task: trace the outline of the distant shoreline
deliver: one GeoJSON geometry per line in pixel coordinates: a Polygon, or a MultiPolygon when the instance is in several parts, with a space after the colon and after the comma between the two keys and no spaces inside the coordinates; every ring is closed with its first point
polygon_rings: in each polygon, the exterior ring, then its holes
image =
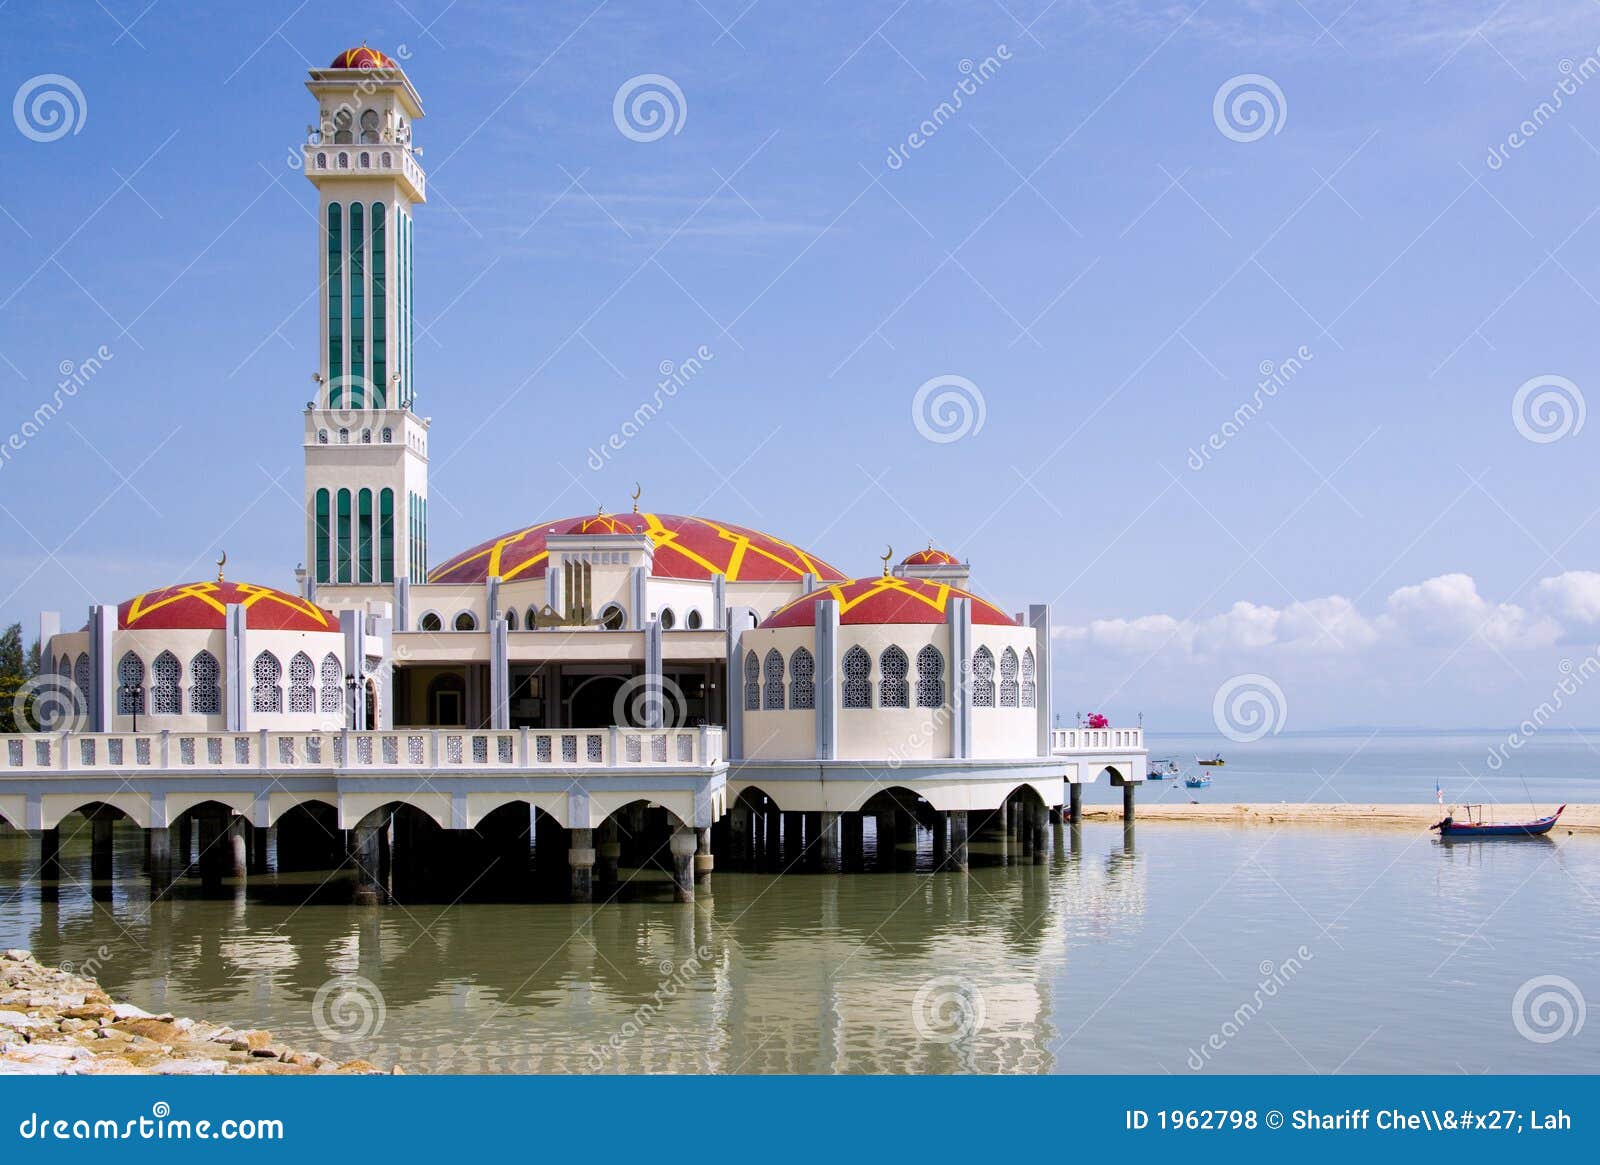
{"type": "MultiPolygon", "coordinates": [[[[1136,804],[1135,821],[1187,822],[1252,826],[1277,825],[1334,825],[1424,832],[1444,815],[1436,804],[1325,803],[1321,804],[1284,803],[1180,804],[1136,804]]],[[[1600,805],[1570,804],[1549,836],[1558,837],[1568,833],[1600,834],[1600,805]]],[[[1486,814],[1491,820],[1508,821],[1523,820],[1551,812],[1556,805],[1518,808],[1511,804],[1487,807],[1486,814]]],[[[1121,820],[1121,807],[1085,805],[1082,814],[1087,821],[1121,820]]]]}

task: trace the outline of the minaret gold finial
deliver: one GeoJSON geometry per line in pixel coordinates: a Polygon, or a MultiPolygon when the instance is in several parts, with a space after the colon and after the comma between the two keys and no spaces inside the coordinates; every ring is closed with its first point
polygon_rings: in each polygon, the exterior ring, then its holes
{"type": "Polygon", "coordinates": [[[880,556],[883,562],[883,576],[888,578],[890,571],[889,563],[893,555],[893,546],[888,546],[884,555],[880,556]]]}
{"type": "Polygon", "coordinates": [[[642,489],[639,482],[636,481],[635,490],[632,495],[633,501],[633,513],[639,514],[639,500],[642,494],[642,489]]]}
{"type": "Polygon", "coordinates": [[[218,569],[217,578],[217,582],[220,584],[224,582],[224,575],[223,570],[227,561],[227,555],[225,549],[216,563],[218,569]]]}

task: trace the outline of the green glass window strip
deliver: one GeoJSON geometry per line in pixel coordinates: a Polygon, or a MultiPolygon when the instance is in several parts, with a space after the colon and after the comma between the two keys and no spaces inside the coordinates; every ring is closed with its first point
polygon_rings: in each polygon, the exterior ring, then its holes
{"type": "Polygon", "coordinates": [[[357,554],[357,572],[359,581],[363,583],[373,582],[373,498],[371,489],[360,489],[358,497],[357,554]]]}
{"type": "Polygon", "coordinates": [[[376,201],[371,207],[371,317],[372,325],[371,348],[373,375],[373,405],[378,408],[387,407],[388,391],[388,367],[386,337],[386,237],[385,204],[376,201]]]}
{"type": "Polygon", "coordinates": [[[313,530],[316,580],[320,585],[331,581],[330,542],[330,491],[324,488],[317,491],[315,497],[315,514],[313,530]]]}
{"type": "Polygon", "coordinates": [[[347,583],[352,581],[352,535],[351,494],[347,488],[338,491],[338,582],[347,583]]]}
{"type": "Polygon", "coordinates": [[[392,583],[394,579],[394,491],[386,488],[381,491],[379,517],[379,546],[380,582],[392,583]]]}
{"type": "Polygon", "coordinates": [[[341,259],[342,255],[342,212],[340,203],[332,202],[327,207],[327,300],[328,304],[327,341],[329,396],[329,408],[341,407],[344,366],[342,336],[343,308],[341,259]]]}
{"type": "Polygon", "coordinates": [[[351,203],[349,210],[350,217],[348,250],[350,313],[350,404],[366,408],[370,402],[367,394],[364,308],[365,300],[365,267],[364,252],[365,240],[363,203],[351,203]]]}

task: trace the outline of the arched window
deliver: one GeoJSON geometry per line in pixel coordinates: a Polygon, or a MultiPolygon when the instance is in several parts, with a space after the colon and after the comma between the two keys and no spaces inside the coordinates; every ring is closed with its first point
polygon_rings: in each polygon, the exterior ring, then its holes
{"type": "Polygon", "coordinates": [[[518,612],[514,607],[507,610],[505,617],[508,631],[514,631],[518,630],[518,612]]]}
{"type": "Polygon", "coordinates": [[[1019,667],[1018,657],[1014,649],[1007,647],[1002,653],[1000,664],[999,706],[1003,708],[1017,708],[1019,704],[1019,689],[1017,679],[1019,667]]]}
{"type": "Polygon", "coordinates": [[[327,714],[342,714],[344,710],[344,692],[343,671],[338,659],[331,651],[324,658],[320,666],[321,691],[320,696],[320,712],[327,714]]]}
{"type": "Polygon", "coordinates": [[[463,611],[458,613],[454,620],[453,627],[457,632],[471,632],[477,630],[477,618],[471,611],[463,611]]]}
{"type": "Polygon", "coordinates": [[[880,707],[891,707],[904,708],[909,707],[909,686],[908,682],[909,660],[905,652],[897,646],[891,645],[880,654],[880,707]]]}
{"type": "Polygon", "coordinates": [[[75,661],[73,671],[73,682],[86,701],[90,692],[91,682],[90,662],[87,653],[80,653],[75,661]]]}
{"type": "Polygon", "coordinates": [[[790,688],[790,708],[807,710],[815,708],[815,661],[811,652],[803,647],[799,647],[791,655],[789,664],[791,677],[790,688]]]}
{"type": "Polygon", "coordinates": [[[329,434],[327,429],[319,429],[317,435],[318,445],[329,445],[329,434]]]}
{"type": "MultiPolygon", "coordinates": [[[[369,109],[362,113],[360,120],[361,130],[361,142],[367,144],[375,144],[379,142],[378,130],[379,126],[379,116],[377,110],[369,109]]],[[[367,165],[365,159],[362,164],[367,165]]]]}
{"type": "Polygon", "coordinates": [[[425,612],[419,620],[419,630],[427,632],[438,632],[443,628],[440,616],[434,612],[425,612]]]}
{"type": "Polygon", "coordinates": [[[676,624],[676,618],[675,614],[671,608],[665,608],[660,612],[659,619],[660,625],[663,630],[670,630],[674,628],[676,624]]]}
{"type": "Polygon", "coordinates": [[[842,669],[844,677],[842,699],[843,707],[849,709],[865,709],[871,707],[870,690],[870,676],[871,664],[869,654],[858,645],[850,647],[843,656],[842,669]]]}
{"type": "Polygon", "coordinates": [[[64,654],[61,658],[57,667],[57,673],[64,678],[70,679],[72,671],[72,661],[70,657],[64,654]]]}
{"type": "Polygon", "coordinates": [[[323,170],[327,168],[327,157],[326,153],[320,152],[316,156],[315,166],[319,170],[323,170]]]}
{"type": "Polygon", "coordinates": [[[122,715],[131,715],[143,712],[145,707],[143,687],[144,675],[144,666],[141,659],[132,651],[125,653],[119,662],[118,671],[117,712],[122,715]]]}
{"type": "Polygon", "coordinates": [[[602,627],[607,630],[614,631],[623,629],[626,619],[625,611],[618,605],[613,603],[607,605],[601,612],[600,619],[602,627]]]}
{"type": "Polygon", "coordinates": [[[944,702],[944,684],[943,680],[945,665],[944,657],[939,649],[930,644],[920,649],[917,656],[917,706],[923,708],[941,708],[944,702]]]}
{"type": "Polygon", "coordinates": [[[344,445],[349,445],[349,431],[346,427],[339,430],[339,444],[344,445]]]}
{"type": "Polygon", "coordinates": [[[293,713],[312,713],[316,708],[313,684],[314,669],[311,659],[303,652],[298,652],[292,657],[289,667],[289,710],[293,713]]]}
{"type": "Polygon", "coordinates": [[[974,707],[994,707],[996,695],[994,679],[995,671],[995,662],[992,652],[985,646],[980,646],[972,660],[972,703],[974,707]]]}
{"type": "Polygon", "coordinates": [[[774,647],[767,652],[764,661],[764,710],[783,710],[785,705],[784,694],[784,661],[781,654],[774,647]]]}
{"type": "Polygon", "coordinates": [[[263,651],[255,658],[252,669],[253,680],[252,707],[256,713],[281,713],[283,707],[280,683],[282,671],[280,661],[271,652],[263,651]]]}
{"type": "Polygon", "coordinates": [[[529,630],[533,630],[537,629],[537,609],[534,605],[530,605],[527,609],[524,624],[525,629],[529,630]]]}
{"type": "Polygon", "coordinates": [[[363,151],[359,154],[358,163],[358,167],[364,169],[370,168],[371,164],[370,155],[367,151],[363,151]]]}
{"type": "Polygon", "coordinates": [[[1036,704],[1036,666],[1034,654],[1031,648],[1025,650],[1022,657],[1021,670],[1021,706],[1025,708],[1034,708],[1036,704]]]}
{"type": "Polygon", "coordinates": [[[749,651],[745,657],[743,670],[744,694],[744,710],[749,711],[760,710],[760,690],[759,661],[754,651],[749,651]]]}
{"type": "Polygon", "coordinates": [[[381,156],[381,164],[384,169],[388,169],[392,167],[392,156],[390,152],[384,151],[381,156]]]}
{"type": "Polygon", "coordinates": [[[189,703],[191,713],[205,715],[220,715],[222,711],[220,685],[220,667],[216,657],[203,649],[190,660],[190,690],[189,703]]]}
{"type": "MultiPolygon", "coordinates": [[[[340,109],[334,114],[334,144],[349,144],[353,142],[352,127],[353,120],[351,111],[347,109],[340,109]]],[[[346,156],[341,154],[341,158],[346,156]]]]}
{"type": "Polygon", "coordinates": [[[372,433],[371,429],[363,429],[361,432],[361,444],[372,444],[372,433]]]}
{"type": "Polygon", "coordinates": [[[384,427],[381,432],[381,441],[386,444],[393,443],[393,431],[391,427],[384,427]]]}
{"type": "Polygon", "coordinates": [[[686,627],[690,630],[697,630],[701,629],[703,621],[701,613],[696,609],[691,609],[686,618],[686,627]]]}
{"type": "Polygon", "coordinates": [[[177,715],[181,713],[180,683],[182,667],[176,656],[171,651],[163,651],[152,663],[151,709],[154,715],[177,715]]]}
{"type": "Polygon", "coordinates": [[[338,156],[338,169],[349,169],[349,154],[345,152],[340,152],[338,156]]]}

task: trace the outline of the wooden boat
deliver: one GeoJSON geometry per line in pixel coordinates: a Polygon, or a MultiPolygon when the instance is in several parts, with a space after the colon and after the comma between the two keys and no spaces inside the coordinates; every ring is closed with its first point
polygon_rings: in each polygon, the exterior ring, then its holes
{"type": "Polygon", "coordinates": [[[1548,833],[1553,827],[1567,805],[1562,805],[1553,814],[1524,822],[1485,822],[1482,818],[1483,807],[1479,805],[1466,805],[1462,807],[1467,820],[1457,821],[1452,813],[1429,829],[1439,831],[1442,837],[1474,838],[1489,837],[1539,836],[1548,833]]]}
{"type": "Polygon", "coordinates": [[[1217,754],[1214,758],[1207,759],[1196,756],[1196,763],[1202,766],[1222,766],[1226,763],[1221,754],[1217,754]]]}
{"type": "Polygon", "coordinates": [[[1181,768],[1176,760],[1158,760],[1152,761],[1147,772],[1147,779],[1155,781],[1164,780],[1181,776],[1181,768]]]}
{"type": "Polygon", "coordinates": [[[1203,775],[1189,777],[1185,779],[1185,786],[1189,788],[1206,788],[1212,786],[1212,777],[1203,775]]]}

